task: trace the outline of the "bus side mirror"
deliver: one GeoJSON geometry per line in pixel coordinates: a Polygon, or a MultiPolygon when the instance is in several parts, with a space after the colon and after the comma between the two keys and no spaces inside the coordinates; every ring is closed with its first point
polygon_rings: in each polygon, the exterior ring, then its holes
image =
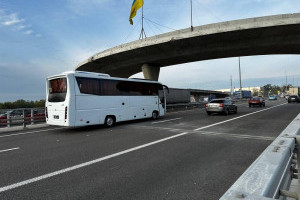
{"type": "Polygon", "coordinates": [[[170,91],[169,93],[169,88],[165,85],[163,85],[163,89],[167,89],[169,95],[170,91]]]}

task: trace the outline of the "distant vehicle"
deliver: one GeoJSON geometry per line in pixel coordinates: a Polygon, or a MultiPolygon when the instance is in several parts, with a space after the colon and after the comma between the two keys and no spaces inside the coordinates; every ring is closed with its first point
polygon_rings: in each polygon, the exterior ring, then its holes
{"type": "Polygon", "coordinates": [[[225,113],[223,114],[228,115],[230,113],[237,113],[237,107],[231,100],[225,99],[215,99],[206,104],[206,111],[208,115],[211,115],[213,113],[225,113]]]}
{"type": "Polygon", "coordinates": [[[250,108],[252,105],[252,107],[256,106],[256,105],[261,107],[264,106],[265,108],[265,100],[263,98],[259,97],[255,97],[251,98],[248,102],[250,108]]]}
{"type": "Polygon", "coordinates": [[[47,90],[46,95],[46,120],[47,124],[54,125],[74,127],[100,124],[104,124],[109,127],[116,122],[146,118],[151,118],[156,119],[160,116],[164,116],[166,111],[166,101],[164,87],[161,83],[155,81],[136,79],[115,78],[105,74],[75,71],[49,77],[47,78],[46,83],[47,90]]]}
{"type": "Polygon", "coordinates": [[[280,96],[280,98],[284,98],[284,93],[281,93],[280,96]]]}
{"type": "Polygon", "coordinates": [[[284,97],[287,101],[288,99],[290,96],[291,95],[285,95],[284,97]]]}
{"type": "Polygon", "coordinates": [[[288,97],[288,103],[295,102],[299,103],[300,101],[299,96],[295,95],[292,95],[288,97]]]}
{"type": "Polygon", "coordinates": [[[269,100],[277,100],[277,97],[275,95],[271,95],[270,97],[269,95],[269,100]]]}
{"type": "Polygon", "coordinates": [[[187,103],[191,102],[191,98],[190,91],[186,90],[187,89],[182,89],[170,88],[168,93],[166,95],[167,104],[185,103],[187,103]]]}
{"type": "MultiPolygon", "coordinates": [[[[247,98],[247,99],[252,97],[252,95],[251,91],[242,91],[242,98],[247,98]]],[[[237,91],[233,93],[233,94],[236,99],[240,99],[240,91],[237,91]]]]}
{"type": "MultiPolygon", "coordinates": [[[[12,111],[11,111],[9,115],[12,117],[17,116],[22,116],[23,115],[23,111],[21,110],[14,110],[12,111]]],[[[26,112],[26,111],[25,110],[25,112],[26,112]]]]}
{"type": "Polygon", "coordinates": [[[6,124],[7,123],[6,119],[7,121],[7,114],[1,114],[0,117],[0,125],[6,124]]]}
{"type": "MultiPolygon", "coordinates": [[[[33,110],[33,120],[44,120],[45,118],[45,112],[42,110],[33,110]]],[[[26,118],[25,121],[31,121],[31,110],[28,111],[30,112],[26,112],[25,115],[26,118]]]]}
{"type": "Polygon", "coordinates": [[[258,97],[263,97],[263,95],[260,91],[260,93],[258,93],[258,97]]]}

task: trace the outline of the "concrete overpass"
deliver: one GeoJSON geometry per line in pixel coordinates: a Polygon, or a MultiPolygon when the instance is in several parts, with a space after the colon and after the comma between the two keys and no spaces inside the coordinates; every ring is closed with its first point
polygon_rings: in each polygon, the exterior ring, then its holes
{"type": "Polygon", "coordinates": [[[288,14],[237,20],[206,25],[195,27],[193,31],[189,28],[163,34],[132,42],[115,47],[96,54],[78,65],[75,70],[106,73],[118,77],[128,77],[139,72],[143,71],[145,78],[154,80],[158,80],[160,68],[172,65],[204,60],[232,57],[256,55],[279,54],[300,54],[300,13],[288,14]]]}

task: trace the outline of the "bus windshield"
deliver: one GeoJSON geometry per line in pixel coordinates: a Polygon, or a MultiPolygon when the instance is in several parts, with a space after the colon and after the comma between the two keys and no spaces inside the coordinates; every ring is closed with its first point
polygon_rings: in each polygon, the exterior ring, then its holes
{"type": "Polygon", "coordinates": [[[49,92],[48,101],[51,102],[64,102],[66,97],[67,89],[67,79],[65,78],[58,78],[50,80],[49,81],[49,92]]]}

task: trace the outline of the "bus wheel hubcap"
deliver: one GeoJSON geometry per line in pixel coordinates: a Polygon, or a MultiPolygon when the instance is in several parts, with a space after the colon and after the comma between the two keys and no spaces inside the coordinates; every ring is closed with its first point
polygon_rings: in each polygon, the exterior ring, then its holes
{"type": "Polygon", "coordinates": [[[111,126],[113,123],[113,119],[109,117],[107,120],[107,125],[111,126]]]}

